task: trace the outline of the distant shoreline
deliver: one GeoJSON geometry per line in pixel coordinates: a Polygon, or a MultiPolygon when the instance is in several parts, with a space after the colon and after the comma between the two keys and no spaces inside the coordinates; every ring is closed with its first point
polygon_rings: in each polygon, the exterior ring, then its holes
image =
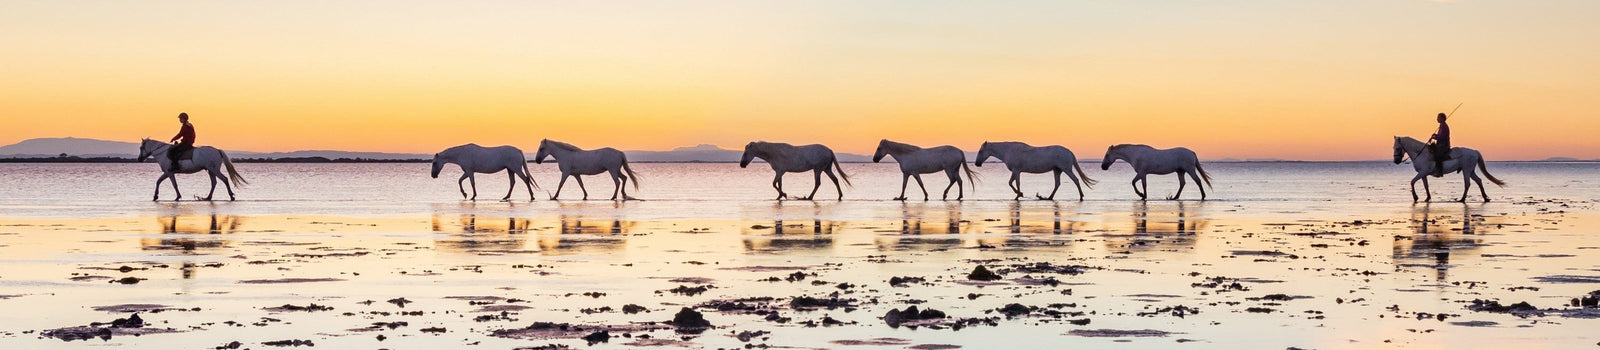
{"type": "MultiPolygon", "coordinates": [[[[383,159],[304,157],[294,157],[290,158],[237,158],[232,160],[236,163],[275,163],[298,164],[350,164],[373,163],[429,163],[431,159],[383,159]]],[[[0,163],[75,164],[120,163],[138,163],[135,159],[115,157],[85,157],[69,156],[60,157],[0,158],[0,163]]],[[[1201,160],[1208,163],[1237,163],[1260,164],[1291,163],[1391,163],[1387,160],[1327,161],[1271,160],[1251,161],[1247,160],[1201,160]]],[[[1491,163],[1600,163],[1600,160],[1509,160],[1507,161],[1487,161],[1491,163]]],[[[738,162],[726,161],[633,161],[638,164],[735,164],[738,162]]],[[[1099,163],[1101,160],[1081,160],[1081,164],[1099,163]]],[[[847,164],[872,164],[872,162],[840,162],[847,164]]]]}

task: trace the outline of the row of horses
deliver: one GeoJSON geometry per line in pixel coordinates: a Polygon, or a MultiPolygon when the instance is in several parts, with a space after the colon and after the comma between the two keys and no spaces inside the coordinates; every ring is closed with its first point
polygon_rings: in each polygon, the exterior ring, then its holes
{"type": "MultiPolygon", "coordinates": [[[[802,145],[757,141],[745,145],[739,166],[745,168],[756,159],[764,160],[775,173],[771,183],[779,201],[790,198],[783,185],[783,176],[788,173],[812,172],[815,184],[809,195],[793,197],[800,200],[812,200],[822,185],[822,176],[826,175],[833,183],[841,200],[843,191],[840,180],[847,184],[851,182],[831,148],[819,144],[802,145]]],[[[1063,173],[1077,186],[1080,201],[1083,197],[1083,186],[1096,184],[1082,170],[1075,155],[1067,148],[1057,145],[1037,147],[1020,142],[985,142],[978,150],[975,166],[981,166],[992,157],[1003,163],[1012,172],[1008,184],[1018,199],[1022,198],[1020,175],[1024,173],[1053,173],[1056,183],[1049,196],[1038,195],[1038,199],[1053,200],[1058,191],[1063,173]]],[[[964,198],[963,184],[977,181],[976,173],[967,167],[965,152],[953,146],[923,147],[882,139],[873,156],[874,163],[892,155],[902,171],[902,189],[896,200],[906,200],[905,192],[911,179],[916,179],[926,201],[929,197],[920,175],[944,172],[950,181],[941,197],[948,200],[948,192],[953,188],[958,191],[957,201],[964,198]]],[[[567,143],[543,139],[533,161],[540,165],[548,158],[554,158],[561,174],[560,184],[551,199],[558,198],[569,176],[576,180],[586,200],[588,196],[581,176],[609,173],[615,186],[611,199],[633,199],[626,192],[630,180],[636,190],[640,179],[629,167],[625,154],[613,148],[586,150],[567,143]]],[[[465,199],[476,199],[475,174],[507,171],[511,186],[503,200],[509,200],[519,179],[525,185],[531,199],[538,184],[530,177],[523,151],[513,146],[483,147],[473,143],[449,148],[434,155],[431,174],[436,179],[446,164],[457,164],[464,174],[458,179],[458,188],[465,199]],[[474,188],[469,196],[465,183],[470,183],[474,188]]],[[[1187,176],[1197,183],[1210,183],[1210,177],[1201,166],[1195,153],[1185,148],[1157,149],[1149,146],[1124,144],[1109,147],[1102,168],[1107,170],[1117,159],[1129,163],[1137,173],[1133,181],[1136,193],[1142,199],[1146,197],[1146,175],[1178,173],[1180,189],[1170,199],[1181,197],[1187,176]]],[[[1201,188],[1201,200],[1206,198],[1205,189],[1201,188]]]]}
{"type": "MultiPolygon", "coordinates": [[[[974,165],[980,167],[991,158],[1003,163],[1011,173],[1007,184],[1018,199],[1024,198],[1020,178],[1023,173],[1037,174],[1053,173],[1055,185],[1049,195],[1035,195],[1040,200],[1053,200],[1061,185],[1061,175],[1066,175],[1077,188],[1080,201],[1084,198],[1083,187],[1098,183],[1085,174],[1072,151],[1059,145],[1035,146],[1020,142],[985,142],[979,147],[974,165]]],[[[820,188],[822,175],[828,176],[842,200],[841,178],[847,186],[850,180],[831,149],[819,144],[803,145],[757,141],[745,145],[739,165],[743,169],[758,158],[766,162],[775,173],[772,184],[779,200],[790,199],[781,181],[786,173],[812,172],[815,184],[810,193],[794,199],[812,200],[820,188]]],[[[1195,182],[1204,201],[1212,179],[1201,165],[1196,154],[1187,148],[1160,149],[1140,144],[1121,144],[1108,147],[1100,168],[1107,171],[1118,159],[1128,163],[1136,173],[1130,184],[1141,200],[1148,199],[1148,175],[1178,174],[1179,191],[1167,199],[1179,199],[1189,179],[1195,182]]],[[[532,200],[537,184],[530,175],[525,154],[515,146],[484,147],[472,143],[449,148],[435,154],[432,160],[431,176],[437,179],[446,164],[455,164],[464,172],[458,180],[458,189],[464,198],[475,200],[477,196],[475,174],[506,171],[511,185],[503,200],[509,200],[520,179],[532,200]],[[468,181],[473,188],[470,196],[465,188],[468,181]]],[[[533,162],[540,165],[548,158],[555,159],[561,174],[557,190],[549,198],[557,200],[569,176],[576,181],[585,200],[589,197],[581,176],[609,173],[615,186],[611,199],[633,199],[626,190],[629,181],[637,190],[640,178],[630,169],[625,153],[610,147],[586,150],[567,143],[546,139],[541,141],[533,162]]],[[[976,189],[977,174],[968,167],[964,150],[949,145],[926,148],[885,139],[880,141],[872,159],[876,163],[892,155],[902,171],[902,189],[896,200],[906,200],[905,192],[912,178],[916,181],[926,200],[930,198],[920,175],[943,172],[950,180],[941,197],[946,200],[952,187],[958,191],[957,201],[964,198],[963,185],[970,181],[976,189]]],[[[197,148],[174,168],[166,155],[171,144],[144,138],[137,159],[155,158],[163,170],[153,200],[159,199],[161,181],[171,180],[174,191],[181,198],[174,174],[207,171],[212,189],[204,199],[210,201],[220,179],[231,199],[235,198],[232,187],[248,183],[235,169],[225,152],[208,146],[197,148]]],[[[1505,182],[1489,174],[1481,154],[1470,148],[1454,147],[1442,173],[1461,172],[1467,185],[1459,201],[1464,201],[1476,181],[1484,201],[1490,201],[1476,172],[1481,171],[1494,184],[1504,186],[1505,182]]],[[[1399,165],[1409,156],[1417,173],[1410,183],[1414,202],[1418,200],[1415,183],[1421,180],[1431,202],[1426,176],[1435,173],[1428,145],[1413,138],[1396,136],[1394,140],[1394,162],[1399,165]]]]}

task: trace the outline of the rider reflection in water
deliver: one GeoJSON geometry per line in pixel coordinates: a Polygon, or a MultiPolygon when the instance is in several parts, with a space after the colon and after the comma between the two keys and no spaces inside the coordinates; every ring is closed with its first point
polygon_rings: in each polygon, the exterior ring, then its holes
{"type": "Polygon", "coordinates": [[[194,149],[194,145],[196,134],[186,112],[178,114],[178,119],[182,125],[179,133],[172,138],[169,142],[176,143],[167,153],[169,160],[171,160],[170,171],[174,172],[178,172],[180,168],[179,163],[179,158],[183,153],[194,149]]]}

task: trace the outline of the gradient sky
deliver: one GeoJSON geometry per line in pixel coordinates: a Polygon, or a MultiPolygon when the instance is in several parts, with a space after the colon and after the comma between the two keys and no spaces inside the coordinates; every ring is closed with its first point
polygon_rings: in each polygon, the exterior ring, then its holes
{"type": "Polygon", "coordinates": [[[1481,149],[1489,159],[1600,158],[1600,117],[1593,103],[1600,95],[1600,1],[1377,0],[1271,1],[654,1],[634,2],[538,1],[7,1],[0,13],[0,145],[37,137],[73,136],[130,141],[147,136],[165,139],[175,133],[180,110],[192,114],[203,144],[253,151],[324,149],[428,153],[465,142],[536,147],[539,138],[560,139],[588,148],[661,149],[704,143],[736,148],[753,139],[829,145],[841,152],[870,153],[880,137],[924,145],[953,144],[971,151],[984,139],[1067,145],[1085,158],[1097,158],[1110,143],[1190,147],[1206,158],[1273,158],[1319,160],[1387,159],[1392,135],[1426,137],[1434,128],[1432,115],[1466,102],[1452,123],[1456,144],[1481,149]]]}

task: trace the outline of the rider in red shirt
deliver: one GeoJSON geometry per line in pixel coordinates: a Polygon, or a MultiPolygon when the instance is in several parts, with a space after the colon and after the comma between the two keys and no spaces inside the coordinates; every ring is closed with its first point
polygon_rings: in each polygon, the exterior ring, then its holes
{"type": "Polygon", "coordinates": [[[180,169],[179,164],[179,158],[182,153],[193,149],[196,136],[195,131],[186,113],[180,113],[178,118],[182,125],[180,132],[172,138],[171,142],[176,144],[172,148],[168,150],[167,155],[171,163],[170,170],[176,172],[180,169]]]}

